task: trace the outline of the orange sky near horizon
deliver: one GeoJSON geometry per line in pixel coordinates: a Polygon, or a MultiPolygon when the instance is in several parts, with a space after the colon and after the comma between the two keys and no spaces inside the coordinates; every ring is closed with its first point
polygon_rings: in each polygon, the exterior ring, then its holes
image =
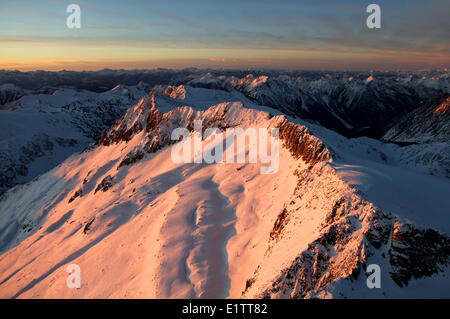
{"type": "Polygon", "coordinates": [[[364,23],[367,17],[365,6],[348,0],[338,3],[328,0],[307,4],[292,0],[268,1],[238,0],[231,0],[230,4],[215,1],[193,0],[188,3],[174,0],[169,3],[129,0],[128,4],[98,0],[90,1],[80,0],[82,23],[80,30],[66,28],[66,2],[52,0],[22,1],[3,0],[0,6],[0,69],[25,71],[36,70],[56,71],[61,70],[138,69],[149,69],[158,67],[179,69],[191,67],[203,68],[341,70],[396,70],[441,69],[450,67],[450,40],[447,15],[436,0],[432,0],[426,4],[413,0],[407,8],[398,1],[379,0],[383,11],[383,28],[376,30],[369,30],[364,23]]]}
{"type": "Polygon", "coordinates": [[[188,67],[207,68],[265,68],[330,70],[337,69],[366,69],[369,63],[372,69],[390,69],[407,70],[411,69],[411,65],[417,65],[421,68],[444,68],[448,66],[448,56],[440,53],[404,52],[395,51],[367,50],[363,52],[350,52],[343,49],[334,51],[319,50],[282,49],[229,48],[225,49],[203,48],[150,48],[95,46],[91,47],[72,45],[62,47],[57,45],[20,43],[11,45],[0,52],[0,69],[25,71],[38,70],[58,71],[63,70],[97,70],[106,68],[115,69],[149,69],[158,67],[179,69],[188,67]],[[28,52],[33,52],[32,57],[28,52]]]}

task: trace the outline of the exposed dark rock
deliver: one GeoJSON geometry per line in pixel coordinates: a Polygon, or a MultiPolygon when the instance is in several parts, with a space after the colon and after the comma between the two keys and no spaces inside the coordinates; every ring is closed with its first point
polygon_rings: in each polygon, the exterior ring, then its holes
{"type": "Polygon", "coordinates": [[[326,161],[332,158],[331,152],[327,149],[322,141],[310,133],[306,127],[296,124],[290,122],[285,118],[279,126],[279,136],[282,141],[284,141],[284,145],[296,159],[300,158],[305,162],[312,165],[321,161],[326,161]]]}
{"type": "Polygon", "coordinates": [[[83,230],[83,234],[87,234],[88,230],[89,231],[92,224],[95,220],[95,217],[93,217],[85,226],[83,230]]]}
{"type": "Polygon", "coordinates": [[[113,178],[109,175],[103,179],[97,186],[94,192],[94,194],[101,190],[101,191],[105,192],[110,188],[112,187],[112,182],[113,178]]]}
{"type": "Polygon", "coordinates": [[[70,203],[76,199],[77,197],[81,197],[82,195],[82,190],[81,188],[77,190],[74,194],[69,200],[68,203],[70,203]]]}
{"type": "Polygon", "coordinates": [[[123,166],[126,165],[130,165],[137,162],[143,158],[145,154],[142,150],[138,149],[134,149],[124,157],[124,159],[119,163],[118,168],[118,169],[123,166]]]}
{"type": "Polygon", "coordinates": [[[402,224],[398,221],[396,221],[393,229],[391,246],[389,250],[389,257],[392,268],[391,277],[399,286],[407,285],[412,278],[416,279],[425,276],[430,276],[444,270],[444,268],[450,266],[450,238],[432,229],[418,229],[409,224],[402,224]]]}
{"type": "Polygon", "coordinates": [[[384,213],[378,210],[373,214],[367,216],[367,221],[369,222],[370,228],[365,232],[365,236],[370,243],[377,249],[381,249],[381,247],[387,245],[389,242],[392,231],[393,224],[395,220],[394,216],[384,213]]]}
{"type": "Polygon", "coordinates": [[[272,240],[276,240],[282,231],[284,227],[286,220],[285,222],[287,215],[287,211],[285,207],[280,214],[278,216],[276,220],[273,228],[270,234],[270,239],[272,240]]]}

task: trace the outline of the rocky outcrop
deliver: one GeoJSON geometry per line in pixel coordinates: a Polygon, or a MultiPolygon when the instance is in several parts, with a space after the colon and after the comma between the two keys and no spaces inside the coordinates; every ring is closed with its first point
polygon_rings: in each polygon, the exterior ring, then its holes
{"type": "Polygon", "coordinates": [[[432,229],[420,229],[410,224],[403,224],[397,220],[393,226],[392,233],[391,244],[389,250],[389,257],[392,268],[391,275],[392,279],[400,286],[406,286],[411,279],[416,279],[425,276],[430,276],[444,270],[450,265],[450,238],[432,229]]]}
{"type": "Polygon", "coordinates": [[[117,169],[125,165],[130,165],[135,163],[142,159],[145,155],[145,154],[140,148],[136,148],[126,155],[119,164],[117,169]]]}
{"type": "Polygon", "coordinates": [[[294,158],[298,159],[302,159],[305,163],[313,165],[319,162],[331,160],[332,156],[330,150],[326,148],[324,144],[321,140],[310,133],[306,127],[290,122],[284,118],[278,126],[279,128],[280,139],[284,141],[284,145],[291,153],[294,158]]]}
{"type": "Polygon", "coordinates": [[[83,192],[81,188],[77,190],[68,201],[68,203],[69,203],[73,202],[76,198],[81,197],[83,192]]]}
{"type": "Polygon", "coordinates": [[[105,192],[110,188],[112,187],[112,183],[113,177],[112,177],[108,175],[98,184],[94,192],[95,195],[98,191],[102,191],[105,192]]]}
{"type": "Polygon", "coordinates": [[[162,95],[175,99],[185,99],[186,95],[186,91],[184,86],[183,85],[175,86],[167,85],[169,86],[158,85],[152,88],[150,95],[151,94],[158,95],[162,95]]]}
{"type": "Polygon", "coordinates": [[[91,228],[92,225],[95,220],[95,217],[93,218],[87,222],[83,229],[83,234],[87,234],[91,228]]]}

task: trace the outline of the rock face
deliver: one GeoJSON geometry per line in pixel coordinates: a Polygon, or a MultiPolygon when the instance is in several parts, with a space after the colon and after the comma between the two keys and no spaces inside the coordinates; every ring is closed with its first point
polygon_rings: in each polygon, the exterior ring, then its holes
{"type": "Polygon", "coordinates": [[[175,99],[181,99],[181,100],[185,99],[186,95],[186,91],[184,86],[182,85],[176,86],[167,85],[169,86],[158,85],[154,87],[153,87],[150,93],[154,95],[162,95],[175,99]]]}
{"type": "Polygon", "coordinates": [[[410,280],[419,278],[425,276],[430,276],[444,270],[449,265],[450,247],[450,238],[439,233],[432,229],[419,229],[410,224],[402,224],[397,220],[392,229],[392,235],[389,253],[390,263],[392,267],[391,276],[396,283],[400,286],[407,286],[410,280]]]}
{"type": "Polygon", "coordinates": [[[322,141],[308,132],[306,127],[294,124],[285,119],[276,125],[280,130],[280,139],[285,142],[285,147],[290,150],[293,157],[297,159],[302,159],[305,163],[313,165],[319,162],[331,160],[331,154],[322,141]]]}
{"type": "Polygon", "coordinates": [[[112,186],[113,177],[112,179],[112,177],[108,175],[98,184],[94,192],[95,195],[98,191],[106,192],[109,188],[113,187],[112,186]]]}

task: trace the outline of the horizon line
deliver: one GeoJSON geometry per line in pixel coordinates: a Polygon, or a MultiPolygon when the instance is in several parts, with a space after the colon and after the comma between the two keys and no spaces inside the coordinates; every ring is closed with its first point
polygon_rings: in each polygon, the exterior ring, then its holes
{"type": "Polygon", "coordinates": [[[55,73],[60,72],[90,72],[113,71],[161,71],[165,70],[170,71],[184,71],[188,70],[207,71],[267,71],[290,72],[430,72],[437,71],[446,72],[450,71],[450,67],[438,68],[420,68],[380,69],[331,69],[285,68],[268,68],[264,67],[256,68],[258,67],[238,68],[229,67],[215,68],[206,68],[192,67],[176,68],[157,67],[153,68],[109,68],[91,69],[93,70],[85,69],[81,70],[69,69],[50,70],[42,69],[27,70],[11,69],[4,69],[0,68],[0,72],[18,72],[22,73],[43,72],[51,72],[55,73]]]}

